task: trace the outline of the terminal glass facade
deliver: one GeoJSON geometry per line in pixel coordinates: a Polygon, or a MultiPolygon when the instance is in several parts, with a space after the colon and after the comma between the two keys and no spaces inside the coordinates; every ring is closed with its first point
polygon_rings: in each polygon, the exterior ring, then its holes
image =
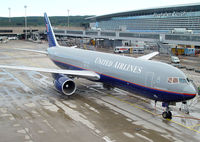
{"type": "Polygon", "coordinates": [[[126,29],[127,31],[138,32],[170,32],[176,28],[184,28],[187,30],[191,30],[195,33],[199,33],[200,31],[200,9],[199,7],[199,11],[195,11],[189,12],[190,11],[185,12],[184,10],[176,12],[167,12],[163,11],[162,13],[154,13],[143,15],[141,14],[137,16],[138,15],[130,16],[125,16],[125,15],[117,17],[117,16],[112,17],[103,19],[104,18],[98,19],[96,21],[96,25],[97,27],[102,29],[103,30],[118,30],[122,29],[122,27],[126,29]]]}

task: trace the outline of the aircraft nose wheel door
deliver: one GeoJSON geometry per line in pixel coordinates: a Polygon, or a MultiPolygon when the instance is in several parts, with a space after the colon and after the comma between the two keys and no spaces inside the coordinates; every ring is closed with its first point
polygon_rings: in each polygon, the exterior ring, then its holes
{"type": "Polygon", "coordinates": [[[153,87],[153,81],[154,73],[152,72],[147,72],[145,78],[145,85],[148,87],[153,87]]]}

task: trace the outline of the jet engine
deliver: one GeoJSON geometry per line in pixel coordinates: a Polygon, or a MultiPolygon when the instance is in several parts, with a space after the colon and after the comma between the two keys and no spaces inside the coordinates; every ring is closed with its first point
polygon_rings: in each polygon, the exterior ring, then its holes
{"type": "Polygon", "coordinates": [[[54,85],[56,89],[60,92],[61,92],[65,95],[69,96],[73,95],[76,90],[76,86],[74,81],[66,76],[61,74],[53,74],[54,80],[55,78],[54,83],[54,85]]]}

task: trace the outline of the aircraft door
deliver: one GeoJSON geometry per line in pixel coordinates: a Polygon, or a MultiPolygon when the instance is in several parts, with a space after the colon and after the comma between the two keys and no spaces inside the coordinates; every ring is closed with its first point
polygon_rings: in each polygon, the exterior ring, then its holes
{"type": "Polygon", "coordinates": [[[147,72],[145,78],[145,85],[149,87],[153,87],[153,81],[154,73],[152,72],[147,72]]]}

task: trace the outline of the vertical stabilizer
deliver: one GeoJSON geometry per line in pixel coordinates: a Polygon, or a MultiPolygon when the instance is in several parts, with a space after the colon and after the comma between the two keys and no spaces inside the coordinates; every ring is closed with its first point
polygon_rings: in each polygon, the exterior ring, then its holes
{"type": "Polygon", "coordinates": [[[46,26],[47,36],[49,44],[49,47],[52,47],[59,46],[55,37],[54,31],[53,30],[49,19],[46,13],[44,13],[44,17],[46,26]]]}

